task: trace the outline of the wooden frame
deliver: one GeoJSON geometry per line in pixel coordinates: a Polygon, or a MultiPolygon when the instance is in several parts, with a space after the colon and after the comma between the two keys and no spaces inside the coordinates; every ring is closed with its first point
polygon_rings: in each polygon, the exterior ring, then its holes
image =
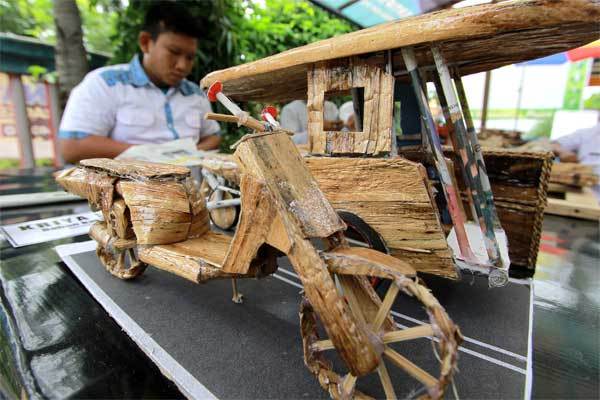
{"type": "Polygon", "coordinates": [[[382,155],[391,152],[392,134],[392,113],[394,80],[393,76],[378,66],[369,64],[357,58],[352,58],[333,62],[320,62],[309,66],[307,74],[308,86],[308,128],[310,152],[314,154],[326,154],[331,155],[344,154],[382,155]],[[326,92],[335,91],[348,91],[355,88],[364,88],[364,115],[361,132],[323,131],[323,111],[326,92]]]}

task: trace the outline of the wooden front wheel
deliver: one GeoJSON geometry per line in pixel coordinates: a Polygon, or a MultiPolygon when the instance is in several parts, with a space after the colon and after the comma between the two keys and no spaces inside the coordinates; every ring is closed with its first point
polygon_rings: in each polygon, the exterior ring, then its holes
{"type": "MultiPolygon", "coordinates": [[[[335,279],[339,290],[346,300],[355,318],[368,332],[380,354],[380,363],[372,374],[359,378],[343,371],[345,367],[338,356],[329,353],[337,352],[330,339],[320,339],[324,332],[317,316],[307,299],[302,300],[300,315],[305,363],[309,369],[318,379],[320,384],[335,399],[382,397],[394,399],[398,390],[403,389],[402,396],[431,398],[437,399],[442,397],[447,386],[451,381],[456,364],[458,347],[462,339],[459,329],[450,319],[442,307],[428,289],[412,278],[404,277],[396,279],[390,286],[382,302],[376,295],[365,276],[335,274],[335,279]],[[429,317],[429,323],[410,327],[403,327],[395,323],[389,313],[396,298],[400,293],[413,297],[424,307],[429,317]],[[431,359],[435,361],[437,372],[431,373],[418,366],[402,352],[409,340],[431,340],[431,346],[427,346],[431,359]],[[378,379],[381,386],[381,391],[367,394],[361,385],[362,379],[366,382],[378,379]],[[373,302],[365,301],[364,296],[375,297],[373,302]]],[[[374,388],[372,382],[367,387],[374,388]]]]}

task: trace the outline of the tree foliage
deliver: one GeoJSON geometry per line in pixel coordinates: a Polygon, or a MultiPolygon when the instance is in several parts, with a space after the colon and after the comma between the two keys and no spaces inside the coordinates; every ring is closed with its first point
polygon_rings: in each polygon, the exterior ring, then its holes
{"type": "MultiPolygon", "coordinates": [[[[49,43],[55,44],[56,38],[53,11],[53,0],[0,0],[0,21],[2,30],[20,35],[33,37],[49,43]]],[[[115,30],[118,13],[121,8],[120,0],[77,0],[76,2],[80,10],[84,35],[84,41],[87,51],[112,53],[113,45],[112,38],[115,34],[115,30]]]]}
{"type": "Polygon", "coordinates": [[[254,2],[246,2],[246,17],[239,33],[240,50],[240,61],[246,62],[255,60],[293,48],[351,31],[352,27],[346,22],[314,6],[307,1],[273,0],[266,0],[264,5],[254,2]]]}

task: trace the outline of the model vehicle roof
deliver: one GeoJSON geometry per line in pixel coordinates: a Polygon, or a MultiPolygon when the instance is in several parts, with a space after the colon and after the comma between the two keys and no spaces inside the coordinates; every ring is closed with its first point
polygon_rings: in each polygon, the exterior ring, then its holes
{"type": "Polygon", "coordinates": [[[579,0],[516,0],[484,5],[439,11],[388,23],[317,42],[280,53],[263,59],[210,73],[202,79],[201,85],[204,89],[216,81],[222,81],[225,94],[238,101],[283,101],[306,98],[307,88],[307,67],[314,63],[351,57],[367,58],[371,62],[383,65],[391,53],[393,71],[397,79],[407,79],[406,71],[400,49],[407,46],[413,46],[420,67],[435,67],[430,50],[431,44],[439,44],[450,66],[458,67],[461,75],[465,75],[494,69],[502,66],[547,56],[584,45],[600,38],[600,5],[599,1],[579,0]]]}

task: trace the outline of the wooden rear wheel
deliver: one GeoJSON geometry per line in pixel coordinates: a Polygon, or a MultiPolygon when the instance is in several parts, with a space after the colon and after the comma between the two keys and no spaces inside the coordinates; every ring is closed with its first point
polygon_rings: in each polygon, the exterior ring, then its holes
{"type": "Polygon", "coordinates": [[[145,270],[148,265],[139,260],[134,248],[129,248],[121,250],[116,250],[110,247],[106,248],[99,243],[97,244],[96,253],[101,262],[107,270],[113,275],[121,279],[127,280],[135,278],[141,275],[145,270]]]}
{"type": "MultiPolygon", "coordinates": [[[[413,279],[406,277],[399,278],[392,282],[381,302],[365,276],[334,274],[338,289],[345,298],[356,321],[366,329],[380,355],[380,361],[375,371],[363,377],[357,377],[342,371],[345,367],[340,358],[333,354],[336,350],[331,340],[320,338],[324,331],[317,316],[307,299],[302,300],[300,315],[305,363],[309,369],[318,379],[321,386],[335,399],[382,397],[393,399],[398,395],[402,397],[441,398],[452,377],[456,364],[458,347],[462,338],[459,329],[450,319],[442,307],[428,289],[413,279]],[[429,323],[410,327],[405,327],[394,322],[389,312],[397,296],[401,293],[414,298],[424,307],[429,317],[429,323]],[[425,370],[409,359],[406,352],[410,341],[422,341],[417,344],[428,351],[438,370],[431,373],[425,370]],[[370,306],[364,300],[364,295],[374,299],[370,306]],[[374,379],[379,381],[379,390],[374,379]],[[432,342],[429,346],[426,340],[432,342]]],[[[422,349],[418,355],[422,360],[422,349]]]]}
{"type": "MultiPolygon", "coordinates": [[[[240,211],[239,206],[230,206],[228,207],[216,208],[209,211],[209,215],[211,220],[214,225],[223,230],[229,230],[236,227],[240,211]]],[[[226,200],[231,200],[235,198],[231,193],[223,191],[213,191],[209,197],[209,201],[226,200]],[[219,194],[221,198],[217,198],[219,194]]]]}

